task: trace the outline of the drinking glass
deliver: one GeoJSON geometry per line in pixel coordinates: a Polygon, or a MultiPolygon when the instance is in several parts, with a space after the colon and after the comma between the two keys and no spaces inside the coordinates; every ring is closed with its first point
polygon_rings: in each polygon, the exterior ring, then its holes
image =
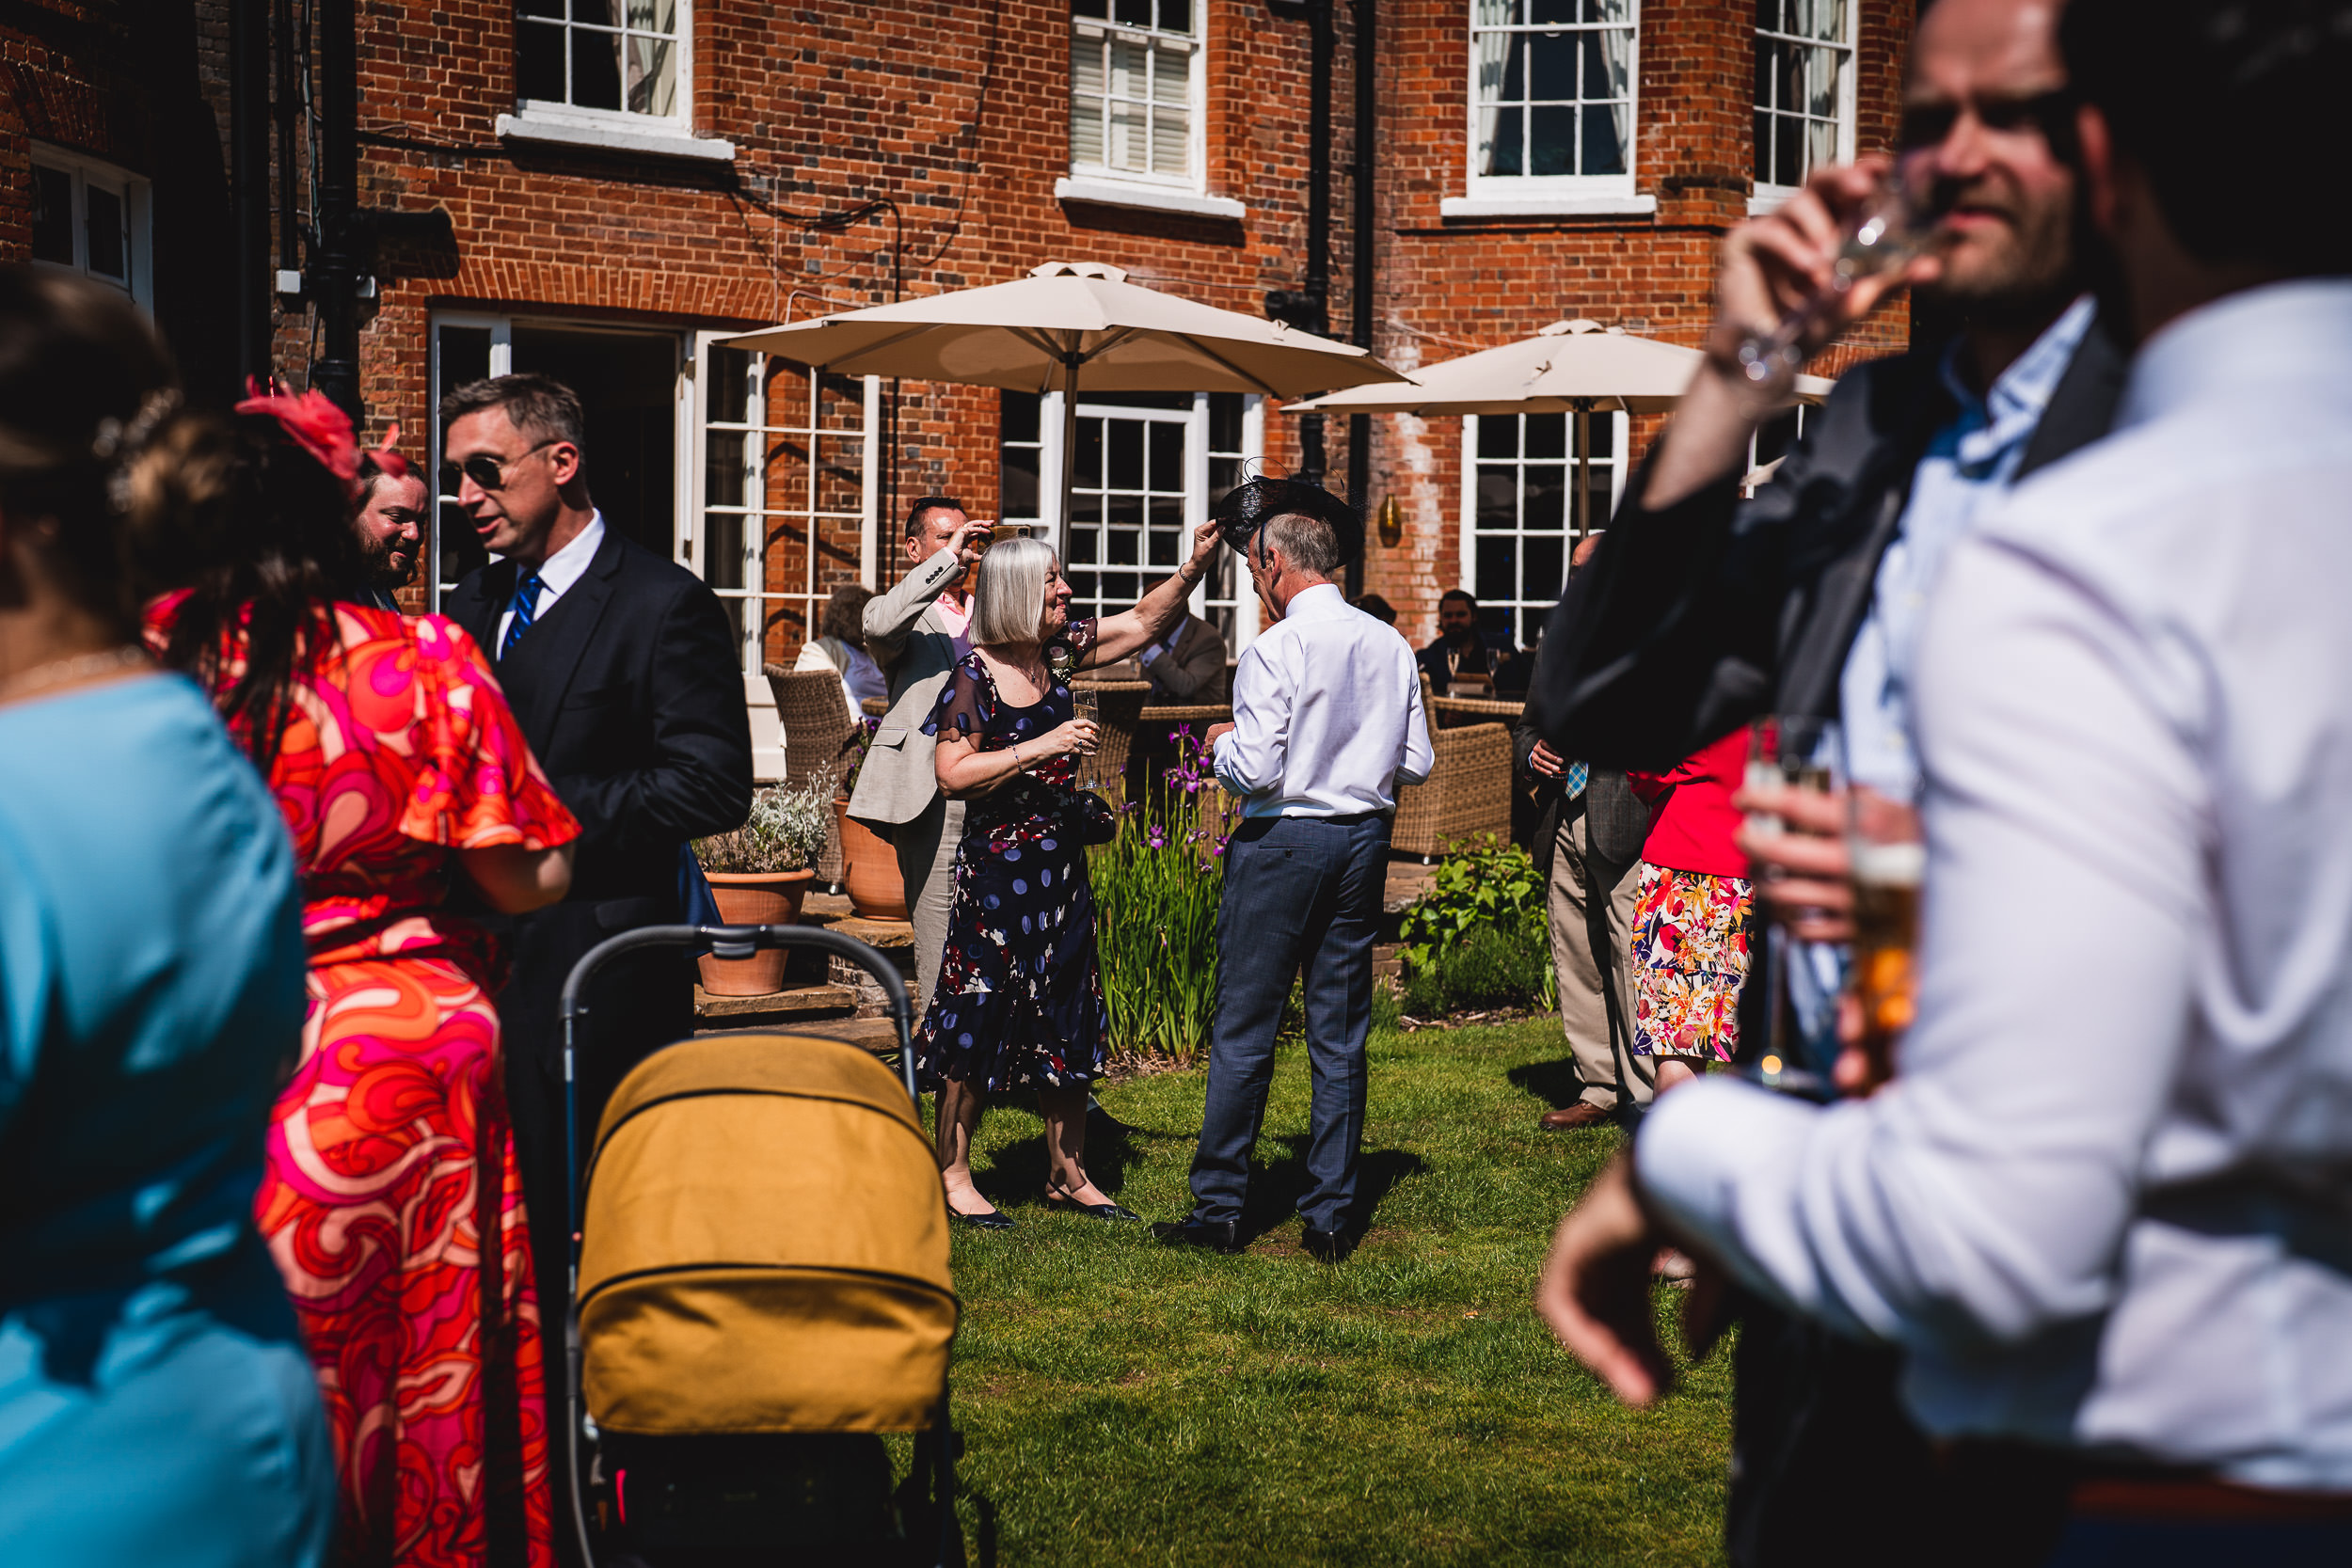
{"type": "Polygon", "coordinates": [[[1791,313],[1771,333],[1748,336],[1738,351],[1739,363],[1752,391],[1765,404],[1780,404],[1791,396],[1805,359],[1801,341],[1835,303],[1859,282],[1900,268],[1932,246],[1937,217],[1920,187],[1920,179],[1899,163],[1881,171],[1876,187],[1853,217],[1833,269],[1829,290],[1791,313]]]}
{"type": "Polygon", "coordinates": [[[1849,792],[1849,839],[1855,900],[1851,985],[1862,1014],[1862,1049],[1868,1062],[1868,1083],[1874,1086],[1890,1076],[1893,1046],[1913,1021],[1916,1007],[1916,952],[1919,909],[1927,855],[1918,812],[1911,803],[1858,785],[1849,792]]]}
{"type": "MultiPolygon", "coordinates": [[[[1074,787],[1084,790],[1100,790],[1101,784],[1096,758],[1099,748],[1099,739],[1096,745],[1085,749],[1077,757],[1077,770],[1074,787]]],[[[1097,724],[1099,736],[1100,714],[1099,692],[1089,688],[1073,688],[1073,719],[1082,720],[1097,724]]]]}
{"type": "MultiPolygon", "coordinates": [[[[1816,1099],[1829,1096],[1829,1073],[1836,1056],[1835,1012],[1838,982],[1814,953],[1815,943],[1799,943],[1785,931],[1773,935],[1765,944],[1770,1028],[1766,1048],[1757,1062],[1757,1075],[1767,1086],[1816,1099]]],[[[1804,715],[1765,717],[1753,726],[1746,781],[1751,788],[1788,787],[1834,795],[1842,784],[1842,740],[1836,721],[1804,715]]],[[[1746,820],[1753,835],[1768,836],[1786,832],[1786,823],[1776,815],[1751,812],[1746,820]]],[[[1776,873],[1768,866],[1759,875],[1772,880],[1776,873]]]]}

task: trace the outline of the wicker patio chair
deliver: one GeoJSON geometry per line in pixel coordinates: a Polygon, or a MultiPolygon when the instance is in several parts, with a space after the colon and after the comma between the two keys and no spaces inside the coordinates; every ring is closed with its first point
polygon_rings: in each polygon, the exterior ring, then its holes
{"type": "Polygon", "coordinates": [[[1522,713],[1525,704],[1519,700],[1443,697],[1434,699],[1431,708],[1434,721],[1440,728],[1454,728],[1487,722],[1502,722],[1506,727],[1517,723],[1522,713]]]}
{"type": "Polygon", "coordinates": [[[1486,832],[1507,836],[1511,827],[1512,752],[1509,728],[1492,721],[1437,731],[1431,737],[1436,763],[1425,784],[1400,787],[1391,842],[1391,850],[1433,860],[1454,845],[1486,832]]]}
{"type": "Polygon", "coordinates": [[[1082,676],[1072,681],[1073,689],[1095,692],[1100,737],[1093,770],[1105,791],[1115,797],[1113,804],[1124,797],[1127,767],[1143,707],[1152,687],[1146,680],[1104,680],[1082,676]]]}
{"type": "MultiPolygon", "coordinates": [[[[763,668],[774,698],[785,738],[787,785],[803,786],[821,772],[831,772],[837,784],[841,771],[840,753],[852,730],[840,676],[832,671],[793,672],[771,663],[763,668]]],[[[816,868],[819,882],[828,887],[840,883],[844,863],[838,825],[828,809],[827,847],[816,868]]]]}

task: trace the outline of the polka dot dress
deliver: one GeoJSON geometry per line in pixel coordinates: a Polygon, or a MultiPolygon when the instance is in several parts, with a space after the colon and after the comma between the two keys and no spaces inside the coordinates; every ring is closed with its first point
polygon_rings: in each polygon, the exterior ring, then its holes
{"type": "MultiPolygon", "coordinates": [[[[1100,983],[1095,948],[1095,911],[1081,841],[1075,759],[1063,755],[969,802],[955,868],[956,893],[939,979],[915,1041],[918,1079],[929,1089],[946,1077],[995,1093],[1025,1087],[1057,1087],[1089,1084],[1104,1070],[1109,1022],[1100,983]]],[[[1043,735],[1068,721],[1074,708],[1067,683],[1058,677],[1041,702],[1020,708],[1004,702],[977,654],[961,661],[924,730],[978,736],[982,752],[994,752],[1043,735]]],[[[1075,622],[1051,650],[1081,654],[1093,643],[1094,622],[1075,622]]]]}

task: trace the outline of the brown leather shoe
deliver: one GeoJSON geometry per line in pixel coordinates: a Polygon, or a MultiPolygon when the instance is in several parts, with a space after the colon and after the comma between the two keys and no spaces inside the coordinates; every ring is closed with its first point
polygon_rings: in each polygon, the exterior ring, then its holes
{"type": "Polygon", "coordinates": [[[1613,1121],[1615,1113],[1613,1109],[1581,1101],[1569,1106],[1547,1112],[1540,1119],[1539,1125],[1544,1131],[1560,1131],[1593,1127],[1613,1121]]]}

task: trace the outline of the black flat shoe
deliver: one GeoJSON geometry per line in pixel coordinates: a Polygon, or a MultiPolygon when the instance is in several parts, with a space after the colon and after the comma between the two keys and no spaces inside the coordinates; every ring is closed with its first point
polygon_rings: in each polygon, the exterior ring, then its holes
{"type": "Polygon", "coordinates": [[[951,1219],[957,1223],[978,1230],[998,1231],[1013,1228],[1015,1222],[1010,1216],[999,1211],[979,1214],[969,1214],[950,1210],[951,1219]]]}
{"type": "Polygon", "coordinates": [[[1352,1249],[1346,1234],[1338,1228],[1327,1230],[1303,1227],[1301,1240],[1304,1250],[1320,1262],[1336,1263],[1343,1259],[1352,1249]]]}
{"type": "Polygon", "coordinates": [[[1081,1213],[1100,1220],[1140,1224],[1141,1216],[1116,1203],[1084,1204],[1065,1195],[1049,1192],[1044,1195],[1044,1203],[1051,1210],[1081,1213]]]}
{"type": "Polygon", "coordinates": [[[1152,1227],[1152,1234],[1162,1245],[1198,1247],[1230,1255],[1239,1253],[1242,1248],[1237,1237],[1237,1222],[1231,1220],[1214,1222],[1188,1219],[1181,1224],[1159,1223],[1152,1227]]]}

